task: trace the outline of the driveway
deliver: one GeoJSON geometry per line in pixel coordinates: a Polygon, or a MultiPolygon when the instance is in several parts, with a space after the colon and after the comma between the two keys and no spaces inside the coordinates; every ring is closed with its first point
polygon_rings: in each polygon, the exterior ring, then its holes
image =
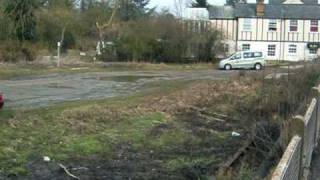
{"type": "Polygon", "coordinates": [[[0,81],[0,90],[5,94],[6,100],[6,106],[13,108],[33,108],[50,106],[50,105],[67,101],[82,100],[92,100],[113,97],[129,95],[133,93],[141,91],[148,83],[158,82],[168,80],[183,80],[212,79],[216,80],[221,79],[226,79],[237,73],[236,71],[226,72],[228,71],[208,70],[198,70],[196,71],[160,71],[145,71],[109,72],[88,73],[74,74],[52,74],[48,75],[23,77],[7,80],[0,81]]]}

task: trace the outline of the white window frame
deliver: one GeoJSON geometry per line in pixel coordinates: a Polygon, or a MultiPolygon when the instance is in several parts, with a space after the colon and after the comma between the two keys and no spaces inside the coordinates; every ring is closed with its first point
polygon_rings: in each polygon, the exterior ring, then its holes
{"type": "Polygon", "coordinates": [[[270,19],[269,22],[268,27],[268,31],[274,32],[277,31],[277,20],[275,19],[270,19]]]}
{"type": "Polygon", "coordinates": [[[289,44],[288,49],[288,53],[292,55],[298,54],[297,53],[297,45],[295,44],[289,44]]]}
{"type": "Polygon", "coordinates": [[[277,56],[276,55],[276,45],[274,44],[269,44],[268,47],[267,55],[271,57],[277,56]]]}
{"type": "Polygon", "coordinates": [[[242,44],[242,51],[250,51],[251,49],[251,44],[242,44]]]}
{"type": "Polygon", "coordinates": [[[252,31],[252,19],[248,18],[244,18],[243,21],[243,31],[250,31],[248,32],[252,31]]]}
{"type": "Polygon", "coordinates": [[[310,33],[318,33],[319,31],[319,21],[317,20],[310,20],[310,33]],[[312,28],[315,27],[317,28],[317,31],[312,31],[312,28]]]}
{"type": "Polygon", "coordinates": [[[289,31],[292,32],[297,32],[298,30],[298,23],[299,25],[298,20],[290,20],[289,23],[289,31]],[[296,30],[292,30],[291,27],[296,27],[296,30]]]}

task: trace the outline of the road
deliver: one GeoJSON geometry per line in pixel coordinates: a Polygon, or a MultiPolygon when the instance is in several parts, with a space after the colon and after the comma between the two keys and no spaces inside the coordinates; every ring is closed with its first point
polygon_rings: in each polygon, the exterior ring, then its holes
{"type": "Polygon", "coordinates": [[[7,80],[0,81],[0,90],[5,94],[6,100],[6,106],[13,108],[33,108],[50,106],[50,105],[67,101],[82,100],[90,100],[129,95],[133,93],[141,91],[146,84],[168,80],[180,80],[215,79],[225,79],[237,73],[237,71],[201,70],[195,71],[137,71],[115,72],[100,72],[92,73],[70,74],[53,74],[38,76],[23,77],[7,80]]]}

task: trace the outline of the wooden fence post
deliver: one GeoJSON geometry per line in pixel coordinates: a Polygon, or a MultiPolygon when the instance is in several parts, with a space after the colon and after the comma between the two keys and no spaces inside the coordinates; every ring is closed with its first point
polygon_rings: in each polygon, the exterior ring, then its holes
{"type": "Polygon", "coordinates": [[[319,102],[320,98],[319,100],[320,90],[320,85],[316,87],[313,87],[312,90],[312,96],[317,100],[316,109],[316,128],[315,137],[316,143],[315,141],[315,146],[318,146],[318,142],[320,133],[319,130],[320,132],[320,109],[319,102]]]}
{"type": "Polygon", "coordinates": [[[305,128],[304,117],[300,115],[297,115],[299,116],[295,116],[292,120],[291,127],[291,133],[290,137],[294,137],[292,136],[297,135],[301,137],[301,145],[302,143],[301,149],[300,160],[299,175],[299,179],[302,179],[305,173],[304,172],[305,169],[303,168],[305,167],[304,160],[305,159],[304,154],[304,140],[305,128]]]}

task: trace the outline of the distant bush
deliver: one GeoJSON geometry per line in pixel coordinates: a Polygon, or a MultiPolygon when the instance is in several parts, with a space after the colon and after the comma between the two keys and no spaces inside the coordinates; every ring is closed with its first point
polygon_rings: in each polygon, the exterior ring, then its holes
{"type": "Polygon", "coordinates": [[[31,61],[35,60],[38,53],[39,49],[37,44],[27,43],[20,45],[18,42],[14,41],[7,41],[5,42],[0,44],[0,61],[5,62],[10,62],[27,61],[31,61]]]}
{"type": "Polygon", "coordinates": [[[205,31],[200,33],[191,31],[183,27],[183,23],[171,16],[166,16],[162,16],[154,17],[137,21],[131,21],[124,24],[121,29],[118,29],[117,36],[110,37],[106,37],[105,42],[114,42],[113,51],[110,51],[111,46],[106,46],[105,50],[101,50],[103,55],[99,56],[100,60],[107,61],[112,60],[116,58],[119,61],[132,61],[136,62],[140,61],[161,63],[160,62],[172,63],[189,62],[208,62],[212,60],[222,51],[221,47],[221,37],[219,32],[213,29],[205,31]],[[111,54],[113,58],[110,57],[111,54]]]}
{"type": "Polygon", "coordinates": [[[4,43],[0,43],[0,61],[7,62],[14,62],[18,61],[19,57],[21,57],[21,53],[17,52],[18,44],[12,41],[8,41],[4,43]]]}

